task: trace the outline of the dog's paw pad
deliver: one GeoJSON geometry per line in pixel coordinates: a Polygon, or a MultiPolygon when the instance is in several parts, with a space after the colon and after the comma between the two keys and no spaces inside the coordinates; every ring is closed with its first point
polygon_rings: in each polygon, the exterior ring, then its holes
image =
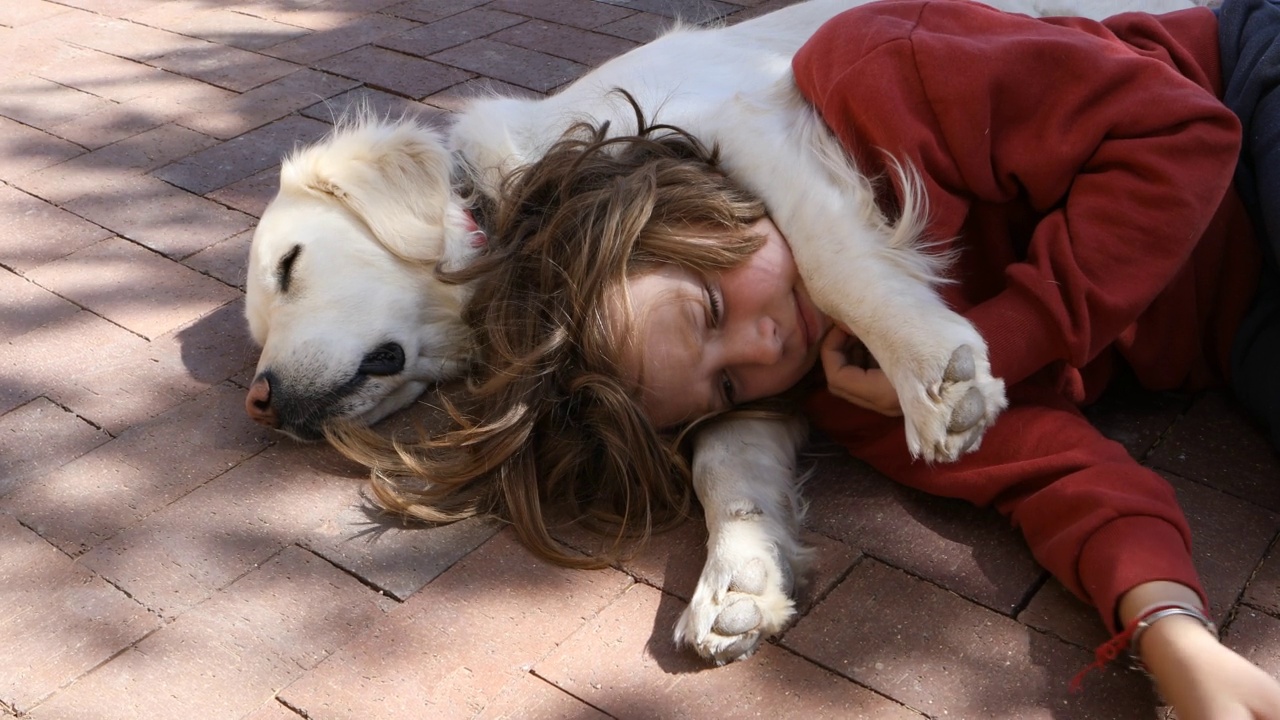
{"type": "Polygon", "coordinates": [[[753,558],[741,568],[734,573],[729,584],[729,590],[756,595],[763,594],[766,588],[767,572],[764,562],[759,558],[753,558]]]}
{"type": "Polygon", "coordinates": [[[976,377],[976,369],[973,349],[968,345],[961,345],[952,354],[943,376],[944,383],[954,383],[970,381],[976,377]]]}
{"type": "Polygon", "coordinates": [[[949,433],[961,433],[972,429],[984,416],[986,411],[984,398],[979,390],[975,387],[969,387],[963,396],[953,409],[947,428],[949,433]]]}
{"type": "Polygon", "coordinates": [[[702,656],[720,665],[749,657],[765,639],[779,632],[795,615],[794,603],[789,594],[794,571],[790,561],[783,559],[775,546],[763,546],[762,553],[744,557],[729,553],[712,553],[700,579],[698,587],[676,626],[674,636],[677,644],[689,644],[702,656]]]}
{"type": "Polygon", "coordinates": [[[763,618],[759,608],[754,601],[746,597],[740,597],[722,610],[717,617],[712,629],[720,635],[729,636],[743,635],[757,628],[760,624],[763,618]]]}
{"type": "Polygon", "coordinates": [[[908,446],[912,455],[930,462],[951,462],[980,445],[982,436],[1007,404],[1003,382],[991,375],[985,345],[967,342],[954,344],[945,366],[935,366],[931,373],[927,367],[917,368],[924,378],[933,377],[934,381],[921,383],[918,392],[901,395],[903,411],[906,417],[908,446]]]}

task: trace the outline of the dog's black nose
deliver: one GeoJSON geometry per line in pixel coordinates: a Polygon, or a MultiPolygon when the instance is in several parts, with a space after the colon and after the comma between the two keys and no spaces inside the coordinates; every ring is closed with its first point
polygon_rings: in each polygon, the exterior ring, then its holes
{"type": "Polygon", "coordinates": [[[359,374],[374,376],[383,376],[394,375],[402,371],[405,365],[405,354],[403,348],[398,343],[390,342],[380,346],[364,356],[358,370],[359,374]]]}

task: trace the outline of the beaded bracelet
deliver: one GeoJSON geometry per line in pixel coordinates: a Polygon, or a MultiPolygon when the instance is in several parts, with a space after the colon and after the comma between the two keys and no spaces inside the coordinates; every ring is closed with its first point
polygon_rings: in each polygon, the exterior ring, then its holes
{"type": "Polygon", "coordinates": [[[1080,671],[1072,680],[1070,684],[1071,692],[1078,692],[1081,688],[1084,677],[1090,670],[1102,668],[1117,658],[1123,650],[1127,649],[1133,668],[1147,672],[1147,667],[1141,662],[1139,647],[1141,637],[1154,623],[1166,617],[1177,615],[1191,616],[1200,622],[1216,637],[1218,633],[1215,625],[1201,608],[1190,604],[1179,602],[1162,602],[1142,608],[1123,631],[1119,633],[1096,649],[1094,662],[1080,671]]]}

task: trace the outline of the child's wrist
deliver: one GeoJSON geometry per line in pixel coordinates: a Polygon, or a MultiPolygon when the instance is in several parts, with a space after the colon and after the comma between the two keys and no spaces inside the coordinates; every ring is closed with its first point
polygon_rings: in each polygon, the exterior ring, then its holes
{"type": "Polygon", "coordinates": [[[1132,647],[1134,658],[1154,674],[1160,675],[1162,668],[1168,667],[1172,661],[1179,664],[1188,657],[1194,657],[1194,650],[1203,647],[1204,642],[1210,641],[1216,644],[1218,640],[1216,633],[1201,620],[1189,615],[1170,615],[1153,622],[1132,647]]]}
{"type": "Polygon", "coordinates": [[[1124,629],[1095,650],[1095,662],[1081,671],[1071,682],[1072,691],[1079,689],[1084,676],[1090,669],[1099,668],[1116,659],[1127,654],[1133,666],[1146,672],[1161,681],[1169,681],[1185,675],[1184,671],[1195,666],[1198,659],[1193,648],[1198,647],[1204,650],[1206,641],[1217,644],[1217,629],[1202,607],[1199,597],[1188,588],[1172,583],[1158,581],[1139,586],[1120,601],[1120,615],[1125,622],[1124,629]],[[1145,605],[1137,605],[1142,601],[1153,601],[1145,605]]]}
{"type": "Polygon", "coordinates": [[[1206,635],[1217,641],[1217,628],[1198,603],[1172,601],[1154,603],[1138,611],[1125,632],[1129,634],[1129,655],[1135,667],[1148,672],[1154,672],[1150,660],[1156,654],[1161,660],[1177,656],[1190,641],[1203,641],[1206,635]]]}

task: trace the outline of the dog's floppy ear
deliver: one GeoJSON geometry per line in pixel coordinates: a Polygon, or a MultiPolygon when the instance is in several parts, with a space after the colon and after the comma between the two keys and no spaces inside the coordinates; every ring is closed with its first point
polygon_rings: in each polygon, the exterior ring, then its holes
{"type": "Polygon", "coordinates": [[[328,138],[289,157],[281,167],[281,190],[292,187],[331,196],[364,222],[379,242],[394,254],[409,260],[430,261],[438,259],[443,251],[444,225],[451,192],[451,157],[438,133],[411,120],[388,122],[364,115],[355,120],[340,124],[328,138]]]}

